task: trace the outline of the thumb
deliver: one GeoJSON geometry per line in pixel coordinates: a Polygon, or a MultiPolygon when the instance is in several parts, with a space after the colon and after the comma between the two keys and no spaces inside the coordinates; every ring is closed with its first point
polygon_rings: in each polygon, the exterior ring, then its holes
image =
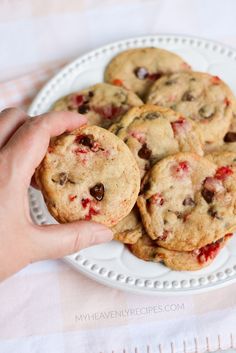
{"type": "Polygon", "coordinates": [[[34,226],[34,230],[32,233],[32,242],[33,250],[32,248],[33,257],[32,261],[37,261],[45,259],[56,259],[77,252],[82,249],[90,246],[110,241],[113,237],[113,233],[110,229],[99,223],[81,221],[66,224],[39,226],[34,226]]]}

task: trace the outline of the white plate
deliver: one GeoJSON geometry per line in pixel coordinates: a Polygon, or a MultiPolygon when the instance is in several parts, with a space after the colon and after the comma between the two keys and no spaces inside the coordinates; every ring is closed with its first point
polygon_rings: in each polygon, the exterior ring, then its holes
{"type": "MultiPolygon", "coordinates": [[[[198,292],[218,288],[236,281],[236,240],[234,237],[209,267],[195,272],[175,272],[160,264],[151,263],[140,260],[131,254],[124,245],[114,241],[108,244],[95,246],[65,258],[74,268],[91,278],[110,286],[139,293],[154,294],[170,294],[198,292]]],[[[203,39],[185,36],[171,35],[158,35],[134,38],[113,43],[88,53],[69,64],[47,83],[34,100],[28,112],[32,116],[46,112],[54,101],[60,97],[71,92],[99,82],[103,80],[104,68],[113,56],[126,49],[147,46],[154,46],[164,48],[175,52],[184,58],[195,70],[206,71],[219,76],[227,82],[236,94],[236,50],[215,42],[203,39]]],[[[32,217],[37,224],[56,223],[54,219],[48,213],[40,192],[30,189],[29,195],[32,217]]]]}

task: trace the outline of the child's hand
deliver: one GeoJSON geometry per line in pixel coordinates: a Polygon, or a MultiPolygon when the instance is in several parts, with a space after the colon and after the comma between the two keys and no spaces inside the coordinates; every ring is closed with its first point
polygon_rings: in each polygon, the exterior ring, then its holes
{"type": "Polygon", "coordinates": [[[27,191],[36,167],[40,164],[48,148],[50,137],[59,135],[67,130],[72,130],[86,123],[86,118],[78,114],[67,112],[53,112],[29,119],[23,111],[12,108],[0,112],[0,281],[29,264],[38,260],[59,258],[77,251],[88,246],[112,240],[112,232],[103,225],[92,222],[81,221],[63,225],[52,225],[40,226],[33,224],[30,216],[27,191]]]}

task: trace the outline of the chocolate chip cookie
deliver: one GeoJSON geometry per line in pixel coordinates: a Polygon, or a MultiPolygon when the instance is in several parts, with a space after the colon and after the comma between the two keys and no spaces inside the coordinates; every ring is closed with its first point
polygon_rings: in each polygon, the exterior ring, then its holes
{"type": "Polygon", "coordinates": [[[107,226],[112,227],[128,214],[133,207],[137,198],[140,187],[140,180],[139,169],[133,156],[124,142],[105,129],[95,126],[87,126],[64,134],[53,140],[45,157],[36,171],[36,180],[42,191],[45,201],[50,212],[57,221],[62,223],[80,220],[91,220],[99,222],[107,226]]]}
{"type": "Polygon", "coordinates": [[[210,264],[231,237],[232,233],[226,235],[215,242],[207,245],[199,249],[195,249],[190,252],[169,250],[157,245],[156,241],[151,239],[147,234],[141,222],[139,213],[136,207],[135,207],[128,216],[121,220],[116,226],[112,227],[114,234],[114,239],[128,245],[129,250],[136,256],[142,260],[156,262],[162,262],[168,267],[173,270],[182,270],[189,271],[198,270],[207,266],[210,264]]]}
{"type": "Polygon", "coordinates": [[[166,158],[154,165],[144,178],[142,185],[141,195],[138,198],[137,203],[140,210],[143,222],[147,232],[152,239],[156,241],[158,245],[171,250],[182,251],[191,251],[197,248],[201,248],[221,238],[223,234],[232,233],[236,228],[236,179],[235,172],[231,166],[225,165],[217,165],[211,162],[207,159],[191,153],[180,153],[166,158]]]}
{"type": "Polygon", "coordinates": [[[123,88],[104,83],[100,83],[80,91],[72,93],[60,99],[54,103],[52,110],[59,111],[75,111],[81,114],[86,114],[89,125],[97,125],[106,128],[114,122],[119,120],[122,115],[134,106],[139,106],[143,104],[140,98],[134,93],[123,88]]]}
{"type": "Polygon", "coordinates": [[[201,141],[198,129],[194,122],[178,113],[177,113],[170,109],[153,105],[142,105],[144,106],[132,108],[128,113],[124,115],[118,123],[114,124],[110,127],[110,131],[114,133],[125,142],[133,154],[139,167],[142,178],[148,169],[154,164],[165,157],[181,151],[191,152],[195,152],[200,155],[203,154],[201,141]]]}
{"type": "Polygon", "coordinates": [[[151,47],[144,48],[139,48],[127,50],[120,53],[111,60],[105,71],[105,81],[117,85],[122,86],[136,93],[141,97],[144,97],[147,91],[154,82],[164,74],[181,71],[190,70],[190,66],[180,57],[173,53],[163,49],[151,47]]]}
{"type": "Polygon", "coordinates": [[[203,141],[207,144],[216,143],[222,139],[228,130],[233,116],[233,107],[235,104],[235,99],[231,90],[219,77],[210,75],[209,73],[194,72],[189,71],[167,75],[155,82],[151,88],[146,101],[149,103],[169,107],[176,111],[193,120],[197,123],[201,131],[203,141]]]}
{"type": "Polygon", "coordinates": [[[226,244],[232,236],[234,234],[229,233],[215,242],[207,245],[199,249],[195,249],[192,251],[179,251],[169,250],[159,246],[146,234],[139,238],[136,243],[129,245],[129,248],[132,253],[139,258],[146,261],[158,262],[162,262],[169,268],[173,270],[180,271],[192,271],[199,270],[205,267],[210,265],[220,251],[226,244]]]}

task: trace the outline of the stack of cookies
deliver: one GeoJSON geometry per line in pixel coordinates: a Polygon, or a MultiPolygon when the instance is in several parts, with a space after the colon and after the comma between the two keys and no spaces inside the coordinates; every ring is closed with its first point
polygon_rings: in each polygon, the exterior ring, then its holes
{"type": "Polygon", "coordinates": [[[82,219],[100,222],[112,228],[115,239],[127,245],[131,252],[142,260],[160,262],[174,270],[198,270],[210,264],[232,236],[236,228],[236,115],[236,100],[230,88],[219,77],[200,72],[194,72],[184,60],[175,54],[159,48],[140,48],[124,51],[111,60],[105,71],[105,83],[99,83],[81,91],[72,93],[54,103],[52,110],[59,111],[68,110],[87,115],[89,125],[62,135],[52,140],[45,158],[36,171],[36,179],[41,189],[50,212],[60,222],[69,222],[82,219]]]}

